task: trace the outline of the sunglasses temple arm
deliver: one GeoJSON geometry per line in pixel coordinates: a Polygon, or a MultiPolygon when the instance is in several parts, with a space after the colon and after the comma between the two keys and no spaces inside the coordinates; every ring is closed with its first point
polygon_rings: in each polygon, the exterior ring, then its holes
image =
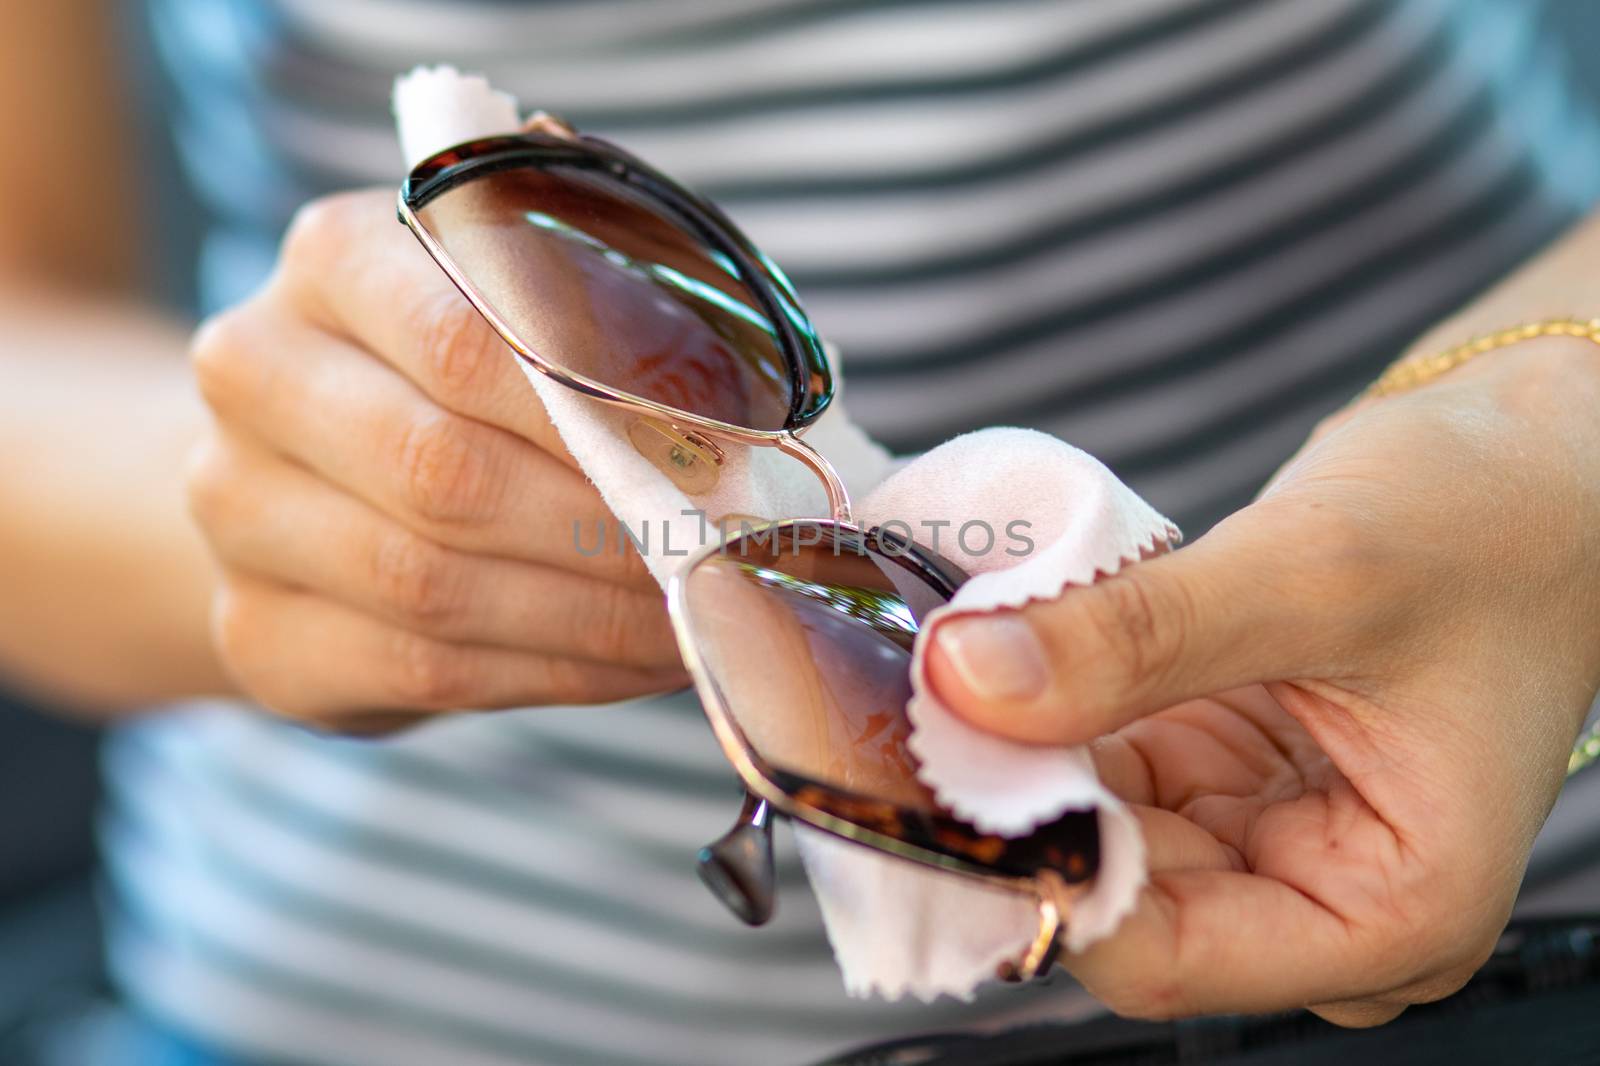
{"type": "Polygon", "coordinates": [[[739,919],[751,926],[763,926],[771,917],[775,908],[776,882],[771,814],[767,801],[747,792],[737,822],[725,835],[700,850],[698,857],[698,873],[703,883],[739,919]]]}
{"type": "Polygon", "coordinates": [[[1019,959],[1001,963],[996,974],[1002,981],[1025,982],[1045,977],[1058,958],[1062,941],[1074,902],[1083,892],[1082,886],[1069,886],[1054,870],[1044,870],[1036,876],[1037,909],[1039,924],[1033,940],[1019,959]]]}
{"type": "Polygon", "coordinates": [[[805,442],[791,433],[785,433],[778,441],[779,449],[801,461],[821,480],[827,494],[831,514],[834,521],[848,524],[853,521],[851,503],[845,486],[839,474],[822,454],[805,442]]]}

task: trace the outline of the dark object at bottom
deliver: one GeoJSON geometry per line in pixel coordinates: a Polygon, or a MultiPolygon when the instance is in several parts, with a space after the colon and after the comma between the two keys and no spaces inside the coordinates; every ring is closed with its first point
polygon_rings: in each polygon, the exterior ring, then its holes
{"type": "Polygon", "coordinates": [[[1136,1022],[1108,1016],[1074,1024],[1029,1026],[993,1034],[943,1034],[897,1041],[847,1053],[816,1066],[1161,1066],[1196,1063],[1211,1066],[1343,1066],[1354,1061],[1379,1066],[1482,1066],[1522,1063],[1537,1066],[1592,1066],[1600,1062],[1600,918],[1514,922],[1503,936],[1495,954],[1462,990],[1441,1002],[1414,1007],[1389,1025],[1363,1030],[1341,1029],[1302,1011],[1272,1016],[1211,1018],[1169,1023],[1136,1022]]]}

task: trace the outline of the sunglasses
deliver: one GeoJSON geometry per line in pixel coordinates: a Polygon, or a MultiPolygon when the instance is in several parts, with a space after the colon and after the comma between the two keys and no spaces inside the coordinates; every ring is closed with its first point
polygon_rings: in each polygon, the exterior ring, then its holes
{"type": "Polygon", "coordinates": [[[1096,813],[1070,812],[1026,837],[1012,840],[980,832],[943,809],[915,774],[906,711],[914,640],[928,613],[949,601],[966,576],[947,560],[888,530],[856,526],[840,475],[801,436],[826,411],[834,389],[828,359],[788,279],[719,210],[622,149],[540,115],[519,134],[478,139],[443,151],[415,166],[400,190],[398,214],[436,262],[521,359],[553,380],[628,412],[627,435],[637,450],[691,497],[714,489],[728,446],[774,447],[799,460],[823,482],[832,518],[792,518],[742,527],[698,554],[669,582],[668,605],[681,652],[717,739],[747,790],[735,827],[699,854],[701,878],[733,913],[752,926],[766,922],[776,904],[771,821],[778,814],[900,859],[1029,896],[1038,905],[1038,932],[1021,957],[1002,966],[1002,976],[1027,980],[1050,968],[1072,902],[1084,891],[1099,867],[1096,813]]]}

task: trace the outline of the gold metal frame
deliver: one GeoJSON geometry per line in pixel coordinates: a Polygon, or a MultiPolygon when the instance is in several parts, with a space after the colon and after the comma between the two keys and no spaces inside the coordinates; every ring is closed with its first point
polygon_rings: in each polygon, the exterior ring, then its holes
{"type": "MultiPolygon", "coordinates": [[[[725,755],[747,789],[779,813],[857,844],[987,885],[1032,896],[1040,918],[1037,931],[1023,955],[1003,968],[1009,977],[1025,980],[1042,974],[1053,961],[1065,919],[1085,887],[1069,885],[1051,870],[1029,878],[1004,874],[917,847],[804,802],[780,786],[738,726],[709,673],[687,625],[684,580],[693,569],[723,549],[721,544],[709,546],[670,579],[666,599],[677,641],[713,731],[725,755]]],[[[775,447],[802,462],[824,484],[833,521],[809,519],[860,535],[866,532],[853,524],[851,505],[843,480],[823,456],[798,436],[805,428],[768,431],[734,425],[628,394],[546,360],[524,342],[419,220],[402,193],[398,199],[398,217],[481,316],[521,359],[540,373],[601,402],[653,420],[692,440],[702,435],[711,439],[705,453],[720,465],[722,451],[713,444],[719,440],[760,447],[775,447]]],[[[574,138],[572,128],[548,116],[536,116],[524,130],[574,138]]]]}

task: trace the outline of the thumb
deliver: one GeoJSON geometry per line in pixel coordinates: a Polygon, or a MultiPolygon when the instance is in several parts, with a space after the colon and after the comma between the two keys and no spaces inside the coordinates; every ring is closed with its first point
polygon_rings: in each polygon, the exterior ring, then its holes
{"type": "Polygon", "coordinates": [[[1150,713],[1182,701],[1257,682],[1313,676],[1327,658],[1321,652],[1347,645],[1352,625],[1338,616],[1352,614],[1329,589],[1324,566],[1302,541],[1254,519],[1253,506],[1234,515],[1191,546],[1127,568],[1092,585],[1070,588],[1057,598],[998,613],[950,617],[936,626],[927,655],[927,676],[939,698],[958,715],[991,732],[1026,743],[1084,743],[1150,713]]]}

